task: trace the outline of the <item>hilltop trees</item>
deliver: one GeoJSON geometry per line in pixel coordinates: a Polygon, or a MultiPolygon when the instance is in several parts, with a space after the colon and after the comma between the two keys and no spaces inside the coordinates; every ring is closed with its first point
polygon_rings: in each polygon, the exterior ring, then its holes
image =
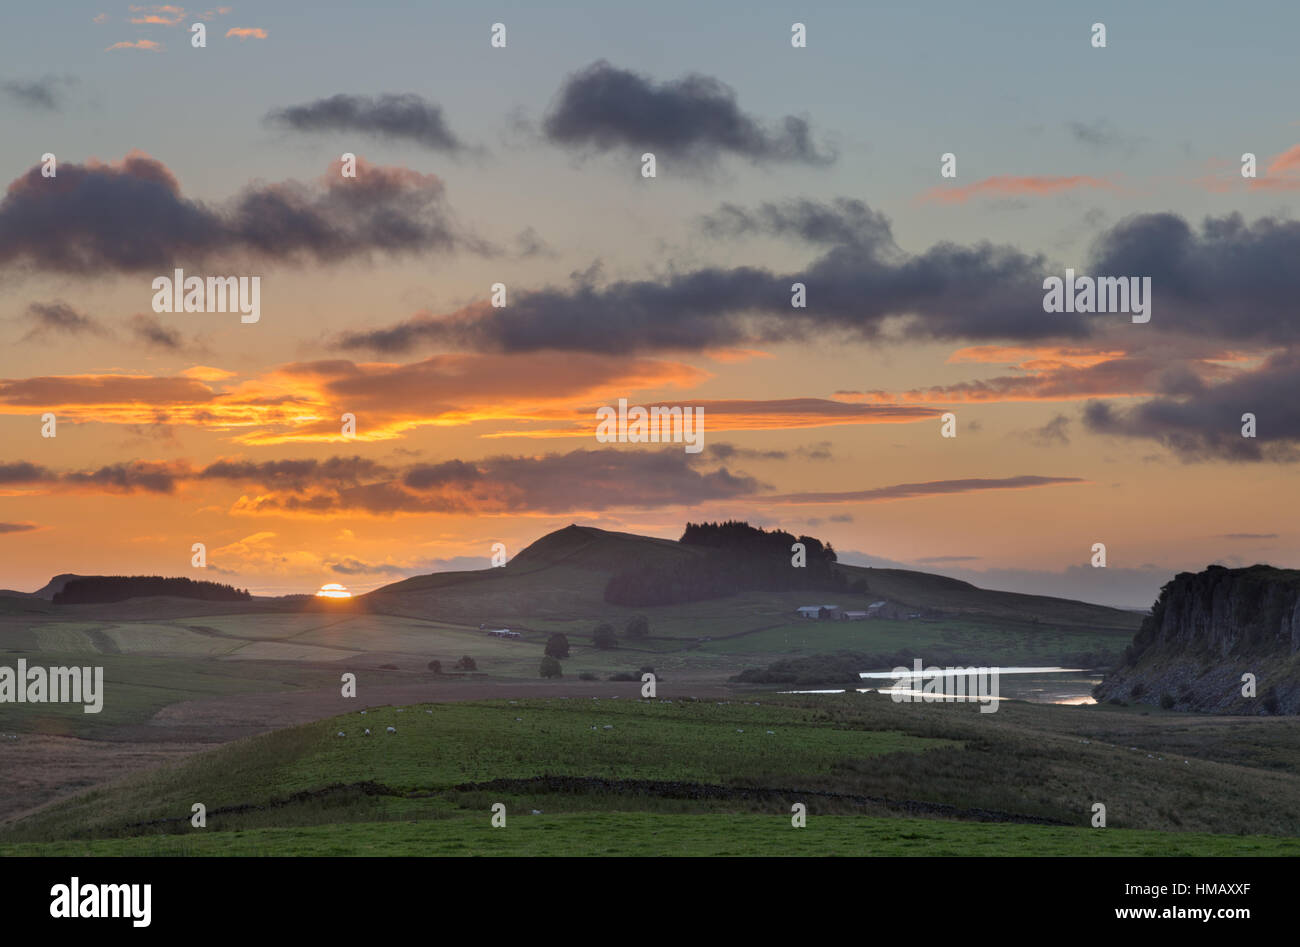
{"type": "Polygon", "coordinates": [[[749,590],[781,591],[797,589],[846,591],[847,581],[836,565],[837,557],[831,545],[809,536],[796,536],[780,530],[770,532],[736,520],[722,523],[687,524],[679,543],[702,550],[703,555],[686,555],[667,563],[639,567],[612,576],[605,587],[605,600],[610,603],[633,606],[676,604],[726,596],[749,590]],[[797,542],[803,544],[805,561],[802,567],[792,565],[792,546],[797,542]]]}
{"type": "Polygon", "coordinates": [[[69,580],[61,591],[52,596],[53,604],[111,603],[137,597],[168,596],[211,601],[235,601],[252,599],[249,592],[229,585],[183,577],[141,576],[91,576],[69,580]]]}

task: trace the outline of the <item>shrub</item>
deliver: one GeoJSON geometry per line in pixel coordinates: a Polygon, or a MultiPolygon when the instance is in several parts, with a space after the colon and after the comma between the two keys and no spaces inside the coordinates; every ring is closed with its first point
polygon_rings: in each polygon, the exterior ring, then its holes
{"type": "Polygon", "coordinates": [[[625,631],[626,635],[630,638],[646,638],[649,634],[649,625],[647,617],[643,615],[636,615],[628,621],[625,631]]]}
{"type": "Polygon", "coordinates": [[[456,670],[473,671],[477,670],[477,666],[475,660],[470,656],[464,654],[457,662],[455,666],[456,670]]]}
{"type": "Polygon", "coordinates": [[[429,670],[436,674],[442,674],[442,666],[441,661],[436,659],[429,662],[427,666],[428,670],[429,670]]]}
{"type": "Polygon", "coordinates": [[[563,673],[560,663],[555,657],[547,655],[542,658],[539,669],[539,675],[547,679],[562,677],[563,673]]]}
{"type": "Polygon", "coordinates": [[[1160,698],[1160,707],[1167,710],[1172,709],[1175,705],[1176,701],[1173,695],[1165,691],[1160,698]]]}
{"type": "Polygon", "coordinates": [[[578,679],[584,681],[594,681],[598,680],[597,675],[590,671],[583,671],[578,674],[578,679]]]}
{"type": "Polygon", "coordinates": [[[615,631],[612,625],[607,622],[601,622],[596,628],[593,633],[593,642],[594,646],[600,649],[611,649],[617,646],[615,635],[615,631]]]}

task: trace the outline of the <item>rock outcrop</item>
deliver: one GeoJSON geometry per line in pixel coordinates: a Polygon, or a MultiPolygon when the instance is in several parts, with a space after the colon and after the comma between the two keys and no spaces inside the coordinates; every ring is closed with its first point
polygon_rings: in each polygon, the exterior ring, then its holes
{"type": "Polygon", "coordinates": [[[1199,573],[1181,573],[1165,585],[1121,662],[1094,690],[1095,699],[1145,703],[1172,709],[1245,714],[1300,714],[1300,572],[1258,565],[1235,570],[1213,565],[1199,573]],[[1243,675],[1254,675],[1255,696],[1248,696],[1243,675]]]}

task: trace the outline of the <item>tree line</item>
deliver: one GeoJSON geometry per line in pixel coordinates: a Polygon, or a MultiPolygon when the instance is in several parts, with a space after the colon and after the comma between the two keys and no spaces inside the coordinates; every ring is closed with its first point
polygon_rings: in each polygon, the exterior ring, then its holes
{"type": "Polygon", "coordinates": [[[62,590],[52,595],[53,604],[81,604],[117,602],[136,597],[166,596],[213,601],[227,601],[250,600],[251,596],[247,589],[241,590],[229,585],[183,577],[141,576],[94,576],[70,579],[62,590]]]}
{"type": "Polygon", "coordinates": [[[865,582],[857,582],[862,588],[850,587],[843,573],[836,566],[837,558],[832,545],[809,536],[796,536],[782,530],[767,531],[739,520],[719,523],[687,523],[679,543],[704,550],[706,555],[630,569],[611,576],[603,594],[608,603],[629,606],[656,606],[711,599],[753,590],[777,591],[801,589],[836,591],[865,591],[865,582]],[[794,543],[803,543],[805,560],[801,568],[792,565],[794,543]]]}

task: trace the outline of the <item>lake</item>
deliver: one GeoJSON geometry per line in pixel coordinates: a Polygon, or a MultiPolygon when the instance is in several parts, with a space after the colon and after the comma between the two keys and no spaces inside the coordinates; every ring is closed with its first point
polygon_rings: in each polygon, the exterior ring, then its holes
{"type": "MultiPolygon", "coordinates": [[[[1035,702],[1074,705],[1091,704],[1095,703],[1090,691],[1102,680],[1100,673],[1077,668],[1047,667],[1000,667],[998,686],[1000,699],[1014,699],[1035,702]]],[[[865,681],[879,680],[891,682],[886,686],[852,688],[861,693],[875,692],[879,693],[920,694],[913,683],[915,676],[913,670],[901,675],[892,670],[861,672],[860,677],[865,681]]],[[[847,688],[786,691],[782,693],[809,694],[831,694],[844,693],[847,688]]],[[[951,676],[946,669],[940,668],[942,676],[951,676]]]]}

